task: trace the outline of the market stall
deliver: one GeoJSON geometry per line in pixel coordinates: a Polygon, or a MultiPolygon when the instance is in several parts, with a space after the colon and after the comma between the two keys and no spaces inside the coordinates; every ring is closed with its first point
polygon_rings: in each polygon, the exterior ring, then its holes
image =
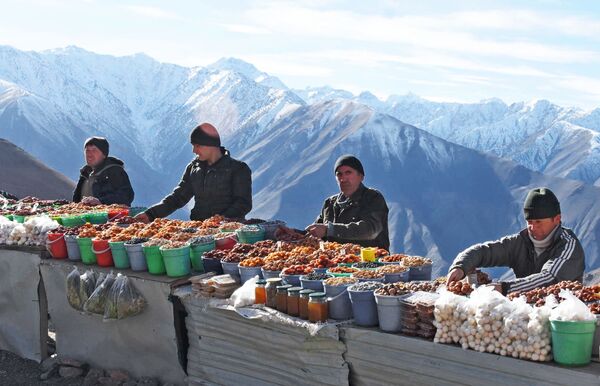
{"type": "Polygon", "coordinates": [[[47,334],[47,316],[46,297],[39,273],[42,257],[46,254],[44,249],[37,247],[9,247],[5,246],[0,248],[0,270],[1,274],[0,287],[0,349],[10,351],[22,357],[39,361],[47,356],[46,338],[47,334]]]}

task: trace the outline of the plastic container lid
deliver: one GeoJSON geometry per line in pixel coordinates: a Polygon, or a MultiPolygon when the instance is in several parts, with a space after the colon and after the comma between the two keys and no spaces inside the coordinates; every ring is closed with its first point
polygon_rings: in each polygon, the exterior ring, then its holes
{"type": "Polygon", "coordinates": [[[314,292],[316,291],[309,289],[304,289],[300,291],[300,296],[301,296],[307,297],[314,292]]]}
{"type": "Polygon", "coordinates": [[[299,293],[302,289],[302,287],[289,287],[288,289],[287,287],[288,294],[293,294],[298,295],[299,293]]]}
{"type": "Polygon", "coordinates": [[[256,284],[259,284],[264,285],[268,282],[264,279],[260,279],[258,280],[257,280],[256,284]]]}
{"type": "Polygon", "coordinates": [[[275,288],[279,291],[280,290],[287,290],[287,289],[292,287],[291,285],[287,284],[285,285],[280,285],[275,288]]]}
{"type": "Polygon", "coordinates": [[[314,293],[310,293],[309,296],[311,298],[323,298],[327,295],[323,292],[312,292],[314,293]]]}

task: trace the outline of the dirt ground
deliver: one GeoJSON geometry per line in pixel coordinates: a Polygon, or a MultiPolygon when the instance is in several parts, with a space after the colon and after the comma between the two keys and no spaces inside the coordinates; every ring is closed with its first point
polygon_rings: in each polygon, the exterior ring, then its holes
{"type": "Polygon", "coordinates": [[[41,372],[39,364],[35,361],[21,358],[15,354],[5,351],[0,351],[0,385],[5,385],[9,386],[18,385],[29,386],[38,385],[61,386],[71,386],[82,385],[84,378],[82,377],[71,379],[67,379],[56,376],[44,381],[39,380],[41,372]]]}

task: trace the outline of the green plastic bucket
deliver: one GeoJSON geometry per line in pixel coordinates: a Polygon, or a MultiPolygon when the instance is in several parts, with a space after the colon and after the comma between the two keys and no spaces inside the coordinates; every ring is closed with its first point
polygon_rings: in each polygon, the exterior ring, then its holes
{"type": "Polygon", "coordinates": [[[148,269],[148,272],[155,275],[163,275],[166,271],[162,255],[159,246],[144,246],[143,251],[148,269]]]}
{"type": "Polygon", "coordinates": [[[63,225],[62,222],[62,220],[60,216],[52,216],[51,219],[55,221],[61,225],[63,225]]]}
{"type": "Polygon", "coordinates": [[[203,263],[201,258],[202,254],[215,248],[215,241],[206,244],[194,245],[190,246],[190,257],[193,270],[199,272],[204,272],[204,268],[203,263]]]}
{"type": "Polygon", "coordinates": [[[554,361],[560,364],[570,366],[581,366],[589,364],[591,360],[592,346],[596,325],[596,320],[588,321],[563,321],[551,320],[550,324],[552,336],[552,349],[554,361]]]}
{"type": "Polygon", "coordinates": [[[160,248],[166,270],[167,276],[172,277],[177,277],[189,275],[191,271],[190,248],[189,246],[173,249],[163,249],[163,247],[160,248]]]}
{"type": "Polygon", "coordinates": [[[81,238],[77,237],[77,243],[79,247],[81,259],[84,264],[96,264],[96,256],[93,252],[92,245],[92,238],[81,238]]]}
{"type": "Polygon", "coordinates": [[[240,243],[253,244],[257,242],[262,241],[265,239],[264,235],[264,231],[263,233],[253,234],[248,233],[240,234],[238,232],[238,239],[240,243]]]}
{"type": "Polygon", "coordinates": [[[115,268],[125,269],[130,267],[130,263],[128,255],[123,242],[108,242],[112,253],[113,261],[115,268]]]}
{"type": "Polygon", "coordinates": [[[13,220],[19,223],[24,223],[25,221],[25,216],[19,215],[13,215],[13,220]]]}
{"type": "Polygon", "coordinates": [[[12,221],[14,218],[15,217],[11,214],[7,214],[3,215],[9,220],[12,221]]]}
{"type": "Polygon", "coordinates": [[[108,216],[107,212],[96,212],[92,213],[88,213],[86,216],[87,221],[91,223],[92,224],[103,224],[108,222],[108,216]]]}
{"type": "Polygon", "coordinates": [[[61,217],[61,219],[63,226],[68,227],[75,227],[84,225],[86,222],[85,218],[81,216],[64,216],[66,217],[61,217]]]}
{"type": "Polygon", "coordinates": [[[129,210],[129,216],[132,217],[133,217],[140,213],[144,212],[147,208],[148,207],[137,206],[135,207],[130,207],[129,210]]]}

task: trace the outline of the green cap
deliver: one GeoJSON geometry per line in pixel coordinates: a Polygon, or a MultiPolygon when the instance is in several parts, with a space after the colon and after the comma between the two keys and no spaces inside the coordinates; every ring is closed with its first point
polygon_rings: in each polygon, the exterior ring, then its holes
{"type": "Polygon", "coordinates": [[[526,220],[532,220],[548,218],[553,218],[561,213],[560,206],[558,199],[550,189],[543,187],[530,190],[524,202],[524,215],[526,220]]]}

